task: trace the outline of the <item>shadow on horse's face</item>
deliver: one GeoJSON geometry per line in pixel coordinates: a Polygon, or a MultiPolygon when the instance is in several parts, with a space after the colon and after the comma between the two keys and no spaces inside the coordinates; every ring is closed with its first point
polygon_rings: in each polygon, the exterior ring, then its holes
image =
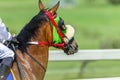
{"type": "MultiPolygon", "coordinates": [[[[68,55],[76,53],[78,50],[78,45],[75,40],[74,37],[74,32],[75,32],[72,26],[68,25],[66,25],[65,26],[64,21],[60,16],[57,24],[61,32],[65,29],[67,29],[66,35],[62,38],[64,39],[60,39],[62,40],[63,43],[64,41],[64,46],[62,48],[67,55],[68,53],[68,55]]],[[[57,16],[57,13],[56,12],[59,6],[60,2],[58,2],[55,6],[48,10],[47,12],[51,14],[48,15],[52,16],[53,19],[54,16],[54,20],[57,16]]],[[[41,1],[42,0],[39,0],[39,9],[41,10],[45,10],[44,7],[44,6],[41,1]]],[[[48,16],[50,19],[51,17],[48,16]]],[[[52,21],[51,19],[49,20],[52,21]]]]}

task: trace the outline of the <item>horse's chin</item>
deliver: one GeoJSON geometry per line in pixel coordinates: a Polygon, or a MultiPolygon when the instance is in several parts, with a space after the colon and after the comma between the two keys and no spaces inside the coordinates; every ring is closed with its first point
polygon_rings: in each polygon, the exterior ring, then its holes
{"type": "Polygon", "coordinates": [[[73,49],[75,50],[71,49],[67,49],[63,51],[68,55],[71,55],[77,53],[78,51],[78,49],[73,49]]]}

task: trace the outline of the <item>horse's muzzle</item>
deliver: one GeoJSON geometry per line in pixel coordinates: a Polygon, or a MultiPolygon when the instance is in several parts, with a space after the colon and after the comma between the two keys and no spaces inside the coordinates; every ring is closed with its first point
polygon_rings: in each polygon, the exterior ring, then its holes
{"type": "Polygon", "coordinates": [[[70,55],[78,52],[78,45],[76,44],[75,46],[70,44],[66,44],[64,50],[64,52],[68,55],[70,55]]]}

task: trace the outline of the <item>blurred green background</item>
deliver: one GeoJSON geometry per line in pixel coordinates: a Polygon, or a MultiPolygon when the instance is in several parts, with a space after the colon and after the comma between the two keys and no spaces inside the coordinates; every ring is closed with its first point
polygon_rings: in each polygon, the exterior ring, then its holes
{"type": "MultiPolygon", "coordinates": [[[[75,38],[78,43],[79,47],[79,49],[104,49],[109,48],[107,49],[115,48],[115,49],[120,47],[120,36],[119,38],[120,30],[120,4],[119,6],[120,1],[118,0],[59,0],[61,1],[61,5],[59,9],[58,10],[58,14],[64,19],[66,24],[68,24],[73,25],[76,31],[75,34],[75,38]]],[[[64,80],[77,78],[81,78],[100,77],[119,76],[120,76],[120,68],[119,70],[120,65],[119,61],[114,61],[110,60],[112,61],[87,61],[89,62],[85,69],[84,70],[84,74],[81,74],[82,70],[80,70],[80,68],[83,64],[84,61],[78,61],[72,62],[74,61],[66,62],[49,62],[48,67],[47,73],[45,77],[45,80],[64,80]]],[[[39,11],[38,4],[38,0],[0,0],[0,16],[3,20],[3,22],[7,25],[9,29],[12,34],[18,34],[25,24],[27,24],[33,16],[35,16],[39,11]]],[[[46,6],[46,8],[49,8],[53,6],[58,0],[42,0],[43,2],[46,6]]]]}

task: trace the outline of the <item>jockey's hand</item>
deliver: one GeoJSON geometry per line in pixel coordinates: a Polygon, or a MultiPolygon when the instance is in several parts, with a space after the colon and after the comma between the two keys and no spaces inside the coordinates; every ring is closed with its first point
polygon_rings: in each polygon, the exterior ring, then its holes
{"type": "Polygon", "coordinates": [[[4,42],[4,46],[5,44],[6,46],[12,43],[15,44],[19,44],[19,41],[15,38],[17,37],[12,37],[12,39],[11,40],[7,40],[4,42]]]}
{"type": "Polygon", "coordinates": [[[14,43],[18,44],[20,42],[15,38],[17,37],[12,37],[11,41],[9,42],[14,43]]]}

